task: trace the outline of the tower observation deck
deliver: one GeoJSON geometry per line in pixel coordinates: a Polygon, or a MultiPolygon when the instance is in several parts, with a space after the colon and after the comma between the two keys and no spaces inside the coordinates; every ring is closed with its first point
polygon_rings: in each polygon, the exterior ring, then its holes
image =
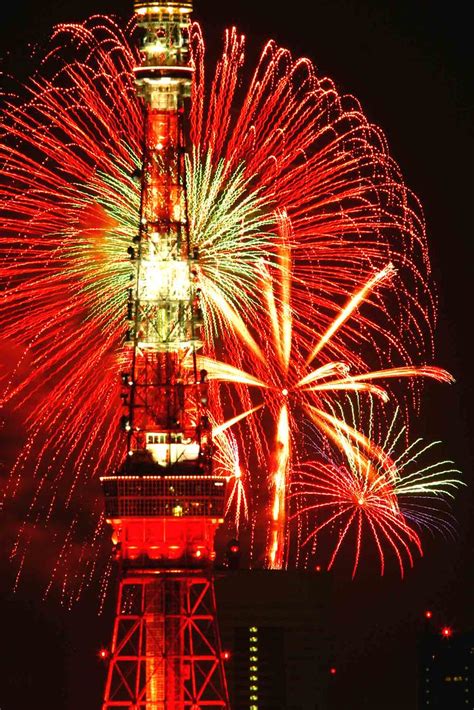
{"type": "Polygon", "coordinates": [[[206,373],[196,368],[196,352],[201,346],[201,314],[195,276],[199,253],[190,249],[185,174],[187,104],[193,72],[189,51],[191,2],[135,1],[135,9],[140,36],[141,64],[134,69],[137,91],[143,105],[144,136],[142,169],[135,175],[141,182],[140,222],[128,252],[131,268],[127,315],[129,323],[125,346],[130,366],[121,374],[125,412],[120,421],[129,445],[126,458],[119,470],[102,478],[107,523],[111,524],[121,570],[118,599],[103,707],[136,710],[194,710],[229,707],[216,619],[212,569],[215,530],[223,520],[227,479],[212,475],[212,433],[208,418],[206,373]]]}

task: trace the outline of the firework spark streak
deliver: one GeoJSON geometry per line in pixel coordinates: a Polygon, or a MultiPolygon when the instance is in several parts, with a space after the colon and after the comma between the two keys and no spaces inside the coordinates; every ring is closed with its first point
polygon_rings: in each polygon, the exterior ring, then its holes
{"type": "MultiPolygon", "coordinates": [[[[411,364],[431,359],[434,315],[424,224],[417,198],[405,187],[398,167],[390,157],[382,131],[368,122],[355,98],[339,95],[330,79],[320,76],[308,59],[293,60],[288,51],[268,42],[249,81],[243,75],[244,39],[235,29],[226,32],[222,56],[214,68],[207,67],[202,32],[194,25],[191,40],[194,68],[186,175],[191,245],[200,255],[195,274],[206,335],[202,363],[209,373],[219,470],[235,477],[228,508],[237,528],[248,514],[243,481],[255,508],[259,503],[255,493],[271,468],[273,499],[270,518],[270,566],[281,567],[285,561],[286,510],[297,424],[294,401],[334,444],[338,430],[367,457],[372,445],[323,404],[340,391],[388,397],[387,379],[417,376],[449,379],[442,369],[411,364]],[[244,416],[262,405],[252,400],[254,387],[262,391],[277,433],[268,445],[262,422],[244,416]],[[232,423],[242,436],[251,429],[251,448],[228,431],[232,423]]],[[[125,438],[119,435],[121,374],[128,371],[130,354],[124,346],[130,297],[130,248],[139,226],[143,117],[131,70],[136,64],[132,26],[122,29],[109,18],[97,17],[81,25],[59,25],[37,73],[15,94],[4,95],[0,133],[1,272],[4,286],[0,307],[4,339],[22,354],[3,383],[2,406],[23,412],[26,440],[3,491],[6,501],[17,493],[31,498],[13,554],[22,564],[30,531],[70,508],[73,522],[59,551],[53,575],[63,575],[70,565],[79,529],[77,514],[97,522],[89,536],[95,551],[101,530],[100,499],[89,491],[99,472],[114,470],[124,456],[125,438]]],[[[96,570],[95,558],[80,569],[64,594],[72,599],[96,570]]]]}
{"type": "MultiPolygon", "coordinates": [[[[239,532],[240,526],[248,520],[248,507],[239,456],[239,448],[236,439],[230,431],[226,432],[222,426],[213,428],[213,440],[216,446],[215,459],[214,457],[215,474],[231,478],[231,482],[230,493],[227,502],[227,507],[226,514],[231,514],[234,519],[237,533],[239,532]]],[[[232,421],[228,423],[228,427],[235,423],[232,421]]]]}

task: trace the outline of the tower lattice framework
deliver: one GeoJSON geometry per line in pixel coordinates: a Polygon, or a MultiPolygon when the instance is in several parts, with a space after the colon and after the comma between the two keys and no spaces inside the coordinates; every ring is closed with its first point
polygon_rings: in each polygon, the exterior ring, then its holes
{"type": "Polygon", "coordinates": [[[190,2],[151,2],[135,1],[142,61],[135,71],[136,87],[143,103],[144,137],[141,189],[140,225],[128,250],[132,268],[128,308],[129,330],[127,336],[129,367],[122,375],[126,412],[121,420],[128,437],[128,456],[119,471],[102,478],[107,520],[112,527],[120,564],[119,592],[102,710],[125,708],[132,710],[200,710],[229,707],[217,621],[212,571],[215,532],[224,515],[226,480],[212,475],[212,434],[206,413],[207,389],[205,374],[196,368],[196,351],[201,347],[199,293],[194,284],[198,254],[190,249],[185,178],[185,120],[192,73],[189,51],[190,2]]]}

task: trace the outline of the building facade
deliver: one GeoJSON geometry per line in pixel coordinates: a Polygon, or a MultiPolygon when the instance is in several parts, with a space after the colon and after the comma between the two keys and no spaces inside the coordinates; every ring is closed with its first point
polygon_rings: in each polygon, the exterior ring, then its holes
{"type": "Polygon", "coordinates": [[[330,681],[331,650],[328,640],[322,633],[318,623],[328,606],[329,594],[329,576],[301,572],[285,571],[242,570],[229,573],[216,582],[220,626],[224,652],[227,656],[226,667],[232,710],[325,710],[328,706],[328,692],[330,681]]]}
{"type": "Polygon", "coordinates": [[[472,710],[474,706],[474,632],[456,634],[446,627],[441,633],[427,628],[421,640],[419,652],[419,698],[418,707],[422,710],[472,710]]]}

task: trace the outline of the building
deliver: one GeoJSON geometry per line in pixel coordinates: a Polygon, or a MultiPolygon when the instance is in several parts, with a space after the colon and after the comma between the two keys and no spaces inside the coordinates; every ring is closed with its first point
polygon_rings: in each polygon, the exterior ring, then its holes
{"type": "Polygon", "coordinates": [[[226,669],[232,710],[325,710],[328,706],[327,698],[330,683],[331,649],[319,623],[329,606],[330,592],[330,576],[292,571],[242,570],[228,573],[216,581],[217,607],[224,653],[227,658],[226,669]]]}
{"type": "Polygon", "coordinates": [[[436,632],[432,628],[427,628],[420,642],[419,655],[419,700],[418,707],[422,710],[465,710],[474,708],[474,632],[455,634],[448,626],[436,632]]]}

